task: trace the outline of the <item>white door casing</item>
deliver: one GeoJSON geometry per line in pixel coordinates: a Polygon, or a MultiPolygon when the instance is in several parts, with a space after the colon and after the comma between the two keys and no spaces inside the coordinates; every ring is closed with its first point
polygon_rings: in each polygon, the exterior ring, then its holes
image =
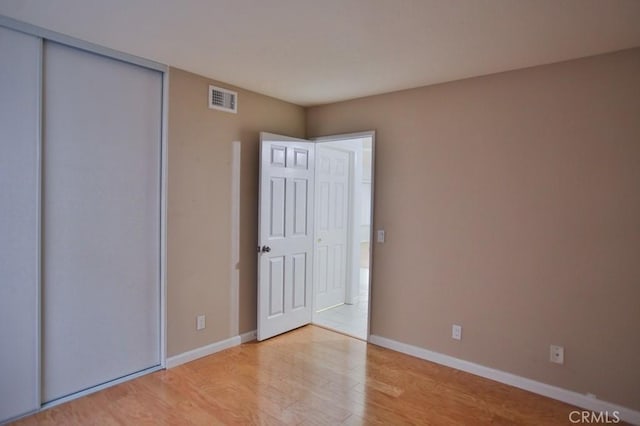
{"type": "Polygon", "coordinates": [[[316,228],[314,276],[314,309],[317,311],[345,303],[347,278],[347,267],[350,263],[349,237],[351,152],[329,147],[318,144],[316,150],[317,159],[316,182],[316,228]]]}
{"type": "Polygon", "coordinates": [[[261,132],[260,158],[258,274],[258,322],[257,339],[263,340],[301,326],[311,322],[313,294],[312,289],[314,214],[314,178],[315,144],[308,141],[261,132]]]}

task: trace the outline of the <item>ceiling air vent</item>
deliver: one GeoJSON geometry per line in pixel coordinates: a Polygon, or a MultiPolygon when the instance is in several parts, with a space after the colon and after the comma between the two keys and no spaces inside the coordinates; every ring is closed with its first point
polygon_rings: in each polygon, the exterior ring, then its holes
{"type": "Polygon", "coordinates": [[[225,89],[210,85],[209,88],[209,109],[215,109],[220,110],[228,112],[237,113],[237,92],[235,92],[225,89]]]}

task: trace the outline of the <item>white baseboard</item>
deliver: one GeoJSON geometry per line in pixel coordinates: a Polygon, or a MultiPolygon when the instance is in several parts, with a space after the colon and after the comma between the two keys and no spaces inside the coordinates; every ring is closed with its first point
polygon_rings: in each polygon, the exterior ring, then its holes
{"type": "Polygon", "coordinates": [[[177,366],[197,359],[238,345],[241,343],[241,336],[235,336],[228,339],[210,344],[196,349],[185,352],[169,358],[167,358],[165,365],[167,369],[169,369],[177,366]]]}
{"type": "Polygon", "coordinates": [[[241,343],[245,343],[256,340],[257,338],[257,330],[253,330],[248,332],[247,332],[240,335],[240,341],[241,343]]]}
{"type": "Polygon", "coordinates": [[[614,411],[619,412],[619,418],[625,421],[640,426],[640,412],[608,402],[565,389],[543,383],[523,377],[477,364],[415,346],[399,342],[372,334],[369,339],[370,343],[459,370],[532,392],[544,396],[595,412],[608,412],[611,417],[614,411]]]}
{"type": "Polygon", "coordinates": [[[251,341],[256,340],[256,329],[222,341],[217,342],[168,358],[165,364],[166,368],[169,369],[177,366],[220,351],[251,341]]]}

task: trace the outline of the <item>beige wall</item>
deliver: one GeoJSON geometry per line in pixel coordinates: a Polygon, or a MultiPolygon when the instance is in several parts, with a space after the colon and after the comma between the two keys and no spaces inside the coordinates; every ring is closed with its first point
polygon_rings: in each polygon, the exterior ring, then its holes
{"type": "Polygon", "coordinates": [[[583,393],[592,392],[600,398],[640,410],[640,48],[617,53],[312,108],[307,111],[308,137],[376,129],[375,227],[386,229],[386,243],[375,245],[372,302],[372,333],[583,393]],[[559,366],[548,362],[549,343],[565,346],[565,366],[559,366]],[[463,324],[463,341],[450,339],[452,323],[463,324]]]}
{"type": "MultiPolygon", "coordinates": [[[[266,131],[303,138],[305,131],[304,108],[248,91],[239,90],[238,115],[207,109],[207,87],[214,81],[172,67],[170,71],[169,116],[167,262],[167,313],[168,357],[256,329],[256,271],[258,150],[259,132],[266,131]],[[239,304],[233,303],[231,271],[231,182],[232,141],[241,141],[240,254],[239,304]],[[206,314],[207,328],[201,331],[195,331],[197,314],[206,314]]],[[[221,87],[234,88],[221,83],[221,87]]]]}
{"type": "MultiPolygon", "coordinates": [[[[372,303],[372,333],[573,390],[594,393],[600,398],[640,410],[640,301],[640,48],[607,55],[488,76],[308,109],[306,113],[306,136],[314,136],[377,129],[375,226],[387,230],[387,243],[375,246],[372,303]],[[548,363],[548,344],[565,345],[565,366],[548,363]],[[463,324],[463,341],[450,340],[452,323],[463,324]]],[[[207,109],[206,86],[214,81],[173,68],[170,77],[168,220],[168,356],[174,355],[256,329],[257,146],[259,130],[305,137],[305,109],[240,89],[238,115],[207,109]],[[242,141],[240,228],[239,303],[234,303],[231,276],[231,142],[242,141]],[[207,329],[195,332],[195,315],[207,314],[207,329]]]]}

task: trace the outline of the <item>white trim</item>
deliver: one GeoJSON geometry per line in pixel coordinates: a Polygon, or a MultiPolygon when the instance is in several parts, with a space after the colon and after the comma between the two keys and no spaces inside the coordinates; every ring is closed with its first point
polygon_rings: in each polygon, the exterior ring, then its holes
{"type": "Polygon", "coordinates": [[[371,136],[371,174],[370,178],[371,182],[370,199],[370,215],[369,258],[368,296],[368,313],[366,335],[368,341],[370,340],[371,334],[372,301],[373,276],[374,264],[374,234],[376,227],[374,212],[375,210],[375,170],[376,148],[376,131],[374,130],[368,132],[371,136]]]}
{"type": "Polygon", "coordinates": [[[167,359],[165,365],[167,369],[198,359],[247,342],[256,340],[257,330],[253,330],[221,341],[220,341],[176,355],[167,359]]]}
{"type": "Polygon", "coordinates": [[[617,410],[621,419],[632,424],[640,425],[640,412],[612,403],[596,399],[586,395],[502,371],[415,346],[375,335],[371,335],[369,339],[370,343],[399,352],[469,373],[528,391],[586,409],[596,412],[608,411],[610,413],[617,410]]]}
{"type": "Polygon", "coordinates": [[[198,348],[180,354],[166,359],[166,368],[169,369],[188,362],[204,357],[229,348],[240,345],[241,341],[241,336],[235,336],[225,340],[217,342],[198,348]]]}
{"type": "Polygon", "coordinates": [[[231,146],[231,193],[230,212],[231,216],[230,237],[231,256],[230,269],[230,302],[229,316],[230,326],[229,335],[237,335],[239,332],[239,298],[240,276],[240,214],[241,180],[241,141],[232,141],[231,146]]]}
{"type": "Polygon", "coordinates": [[[0,15],[0,25],[20,32],[38,37],[89,52],[118,60],[165,73],[168,69],[168,66],[154,61],[129,54],[98,45],[53,31],[7,17],[8,16],[0,15]]]}
{"type": "Polygon", "coordinates": [[[167,342],[167,317],[166,313],[167,307],[167,216],[168,194],[168,133],[169,101],[169,70],[162,71],[162,105],[161,152],[160,177],[161,181],[160,230],[160,335],[160,363],[163,368],[166,366],[167,342]]]}
{"type": "Polygon", "coordinates": [[[257,338],[257,330],[253,330],[242,334],[240,334],[240,343],[243,344],[251,341],[255,341],[257,338]]]}

